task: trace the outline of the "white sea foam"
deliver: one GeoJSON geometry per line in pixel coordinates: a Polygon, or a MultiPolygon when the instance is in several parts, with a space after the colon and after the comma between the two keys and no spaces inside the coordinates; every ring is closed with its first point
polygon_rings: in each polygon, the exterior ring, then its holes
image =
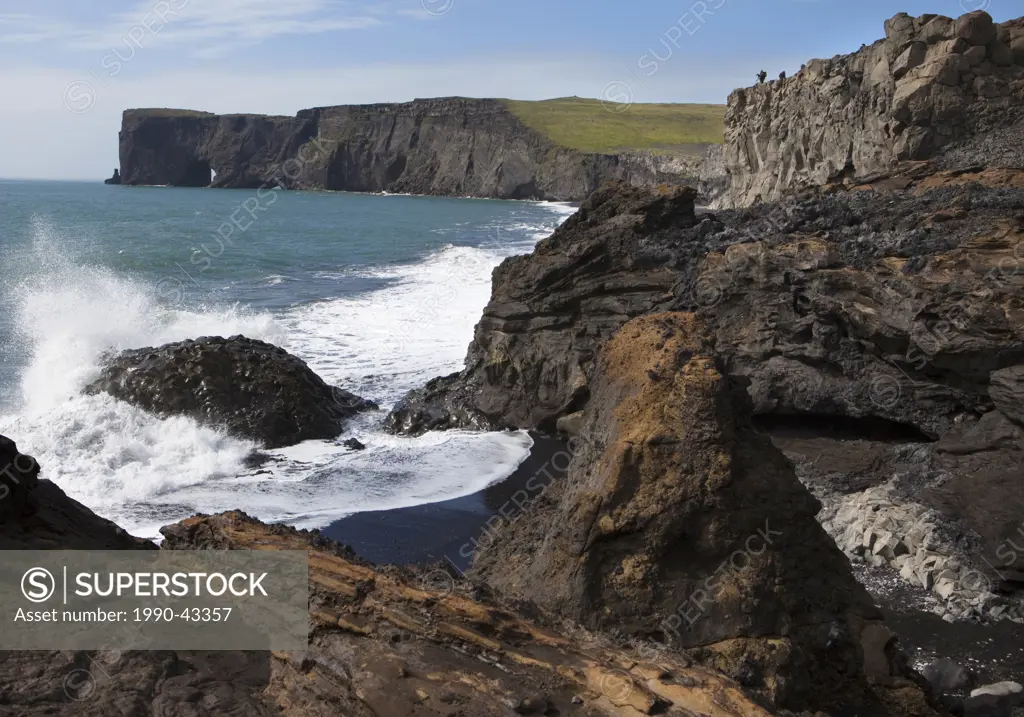
{"type": "MultiPolygon", "coordinates": [[[[34,253],[15,292],[17,337],[31,358],[21,377],[22,402],[15,413],[0,418],[0,432],[14,436],[23,451],[36,455],[47,476],[74,497],[138,535],[155,537],[157,527],[191,514],[241,508],[261,518],[309,527],[321,526],[347,513],[410,506],[472,494],[505,477],[527,456],[532,441],[525,433],[485,434],[454,432],[411,438],[390,436],[379,429],[383,411],[361,417],[347,430],[369,446],[365,452],[351,452],[332,441],[315,441],[271,453],[271,460],[259,470],[246,467],[245,460],[256,446],[183,418],[160,419],[105,395],[84,396],[80,389],[98,374],[103,353],[207,335],[244,335],[277,343],[300,356],[328,381],[349,388],[388,406],[408,390],[437,375],[460,369],[474,325],[489,296],[491,271],[505,256],[528,251],[551,227],[515,226],[513,241],[496,229],[495,240],[480,247],[447,246],[415,264],[368,273],[387,280],[379,291],[302,306],[276,316],[238,308],[166,307],[155,289],[102,268],[84,267],[67,259],[58,233],[41,220],[36,225],[34,253]]],[[[548,207],[563,217],[574,210],[554,203],[548,207]]]]}

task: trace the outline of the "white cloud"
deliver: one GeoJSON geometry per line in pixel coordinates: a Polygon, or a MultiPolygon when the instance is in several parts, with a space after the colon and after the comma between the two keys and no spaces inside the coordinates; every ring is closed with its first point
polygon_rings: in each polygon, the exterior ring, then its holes
{"type": "Polygon", "coordinates": [[[251,46],[272,38],[289,35],[308,35],[367,28],[381,24],[387,15],[388,4],[363,6],[336,0],[148,0],[128,10],[88,20],[68,21],[59,17],[34,15],[25,13],[0,13],[0,43],[17,44],[47,43],[66,51],[96,50],[109,52],[114,48],[125,54],[132,48],[187,48],[191,56],[201,58],[220,56],[240,47],[251,46]]]}

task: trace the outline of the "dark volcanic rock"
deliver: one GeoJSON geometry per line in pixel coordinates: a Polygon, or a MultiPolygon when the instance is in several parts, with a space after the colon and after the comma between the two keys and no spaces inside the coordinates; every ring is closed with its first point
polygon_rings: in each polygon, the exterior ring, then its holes
{"type": "Polygon", "coordinates": [[[162,415],[186,415],[213,426],[221,427],[238,436],[261,442],[269,448],[291,445],[305,440],[335,438],[341,430],[343,421],[361,411],[377,407],[373,403],[342,389],[329,386],[302,361],[280,348],[261,341],[235,336],[230,338],[208,337],[165,345],[161,347],[130,350],[111,358],[98,379],[87,387],[87,393],[106,392],[117,398],[162,415]]]}
{"type": "Polygon", "coordinates": [[[833,706],[874,703],[867,681],[898,682],[910,673],[893,662],[886,649],[893,636],[878,621],[880,615],[850,572],[848,562],[815,520],[819,504],[798,481],[788,460],[750,424],[750,403],[742,386],[719,373],[704,326],[691,314],[669,313],[642,317],[625,324],[603,351],[584,418],[583,441],[565,480],[552,485],[541,504],[493,537],[493,547],[477,555],[473,572],[497,591],[524,598],[545,609],[592,627],[654,637],[678,649],[701,648],[694,656],[718,666],[748,685],[764,688],[778,705],[796,709],[825,709],[833,706]]]}
{"type": "Polygon", "coordinates": [[[1021,214],[1024,210],[1024,172],[969,174],[945,173],[908,179],[899,202],[877,191],[806,195],[775,204],[694,217],[683,189],[662,197],[650,190],[611,185],[595,195],[531,255],[507,259],[495,273],[491,299],[476,330],[463,373],[436,381],[407,397],[388,420],[395,430],[480,426],[554,429],[555,421],[584,407],[596,352],[611,333],[633,316],[665,309],[699,310],[709,321],[730,371],[750,377],[756,413],[879,419],[935,439],[961,417],[990,411],[989,377],[1024,360],[1024,323],[1018,298],[1024,286],[1021,214]]]}
{"type": "Polygon", "coordinates": [[[501,100],[456,98],[419,99],[408,103],[323,107],[300,111],[296,117],[241,115],[222,115],[176,110],[128,110],[124,114],[120,136],[120,161],[124,184],[256,188],[317,189],[525,199],[580,200],[609,179],[623,179],[635,184],[698,182],[698,174],[714,195],[722,190],[716,184],[725,173],[720,163],[706,162],[700,155],[642,151],[602,154],[586,153],[559,145],[525,124],[501,100]]]}
{"type": "Polygon", "coordinates": [[[86,507],[69,498],[52,482],[39,479],[40,468],[33,458],[18,452],[16,443],[0,435],[0,550],[92,549],[96,550],[135,549],[156,549],[152,543],[132,537],[115,524],[96,515],[86,507]]]}
{"type": "Polygon", "coordinates": [[[23,513],[29,497],[38,486],[39,466],[32,457],[20,453],[14,441],[0,435],[0,519],[5,523],[23,513]]]}
{"type": "Polygon", "coordinates": [[[926,666],[922,673],[937,694],[960,691],[971,686],[974,682],[974,677],[969,671],[949,658],[941,658],[926,666]]]}
{"type": "Polygon", "coordinates": [[[551,237],[539,243],[531,255],[508,258],[494,271],[491,300],[476,328],[463,373],[430,382],[425,389],[411,393],[388,417],[390,429],[413,433],[455,427],[540,427],[553,430],[556,418],[579,410],[586,403],[590,370],[600,345],[630,318],[668,306],[684,273],[678,265],[689,259],[694,269],[702,248],[699,242],[687,244],[684,232],[697,225],[692,188],[637,188],[614,182],[592,195],[551,237]]]}
{"type": "Polygon", "coordinates": [[[992,372],[989,394],[997,408],[1009,418],[1019,424],[1024,425],[1024,365],[1020,365],[992,372]]]}
{"type": "MultiPolygon", "coordinates": [[[[1007,549],[1006,540],[1017,540],[1024,507],[1024,488],[1019,479],[1024,450],[1019,433],[1019,369],[1024,360],[1024,169],[948,171],[931,163],[913,163],[852,191],[810,192],[775,203],[693,217],[680,205],[674,227],[656,193],[620,187],[603,189],[600,220],[588,204],[530,256],[511,258],[495,273],[492,298],[476,331],[464,372],[431,383],[426,391],[414,392],[389,417],[394,428],[472,426],[524,428],[566,432],[589,399],[596,355],[608,337],[632,316],[666,309],[696,310],[706,321],[726,373],[746,378],[757,418],[767,427],[798,428],[825,442],[811,446],[802,476],[858,491],[899,479],[893,490],[921,511],[936,510],[960,545],[955,560],[966,570],[985,557],[1002,573],[1024,566],[1024,555],[1007,549]],[[921,446],[913,459],[865,461],[855,447],[864,441],[884,447],[881,457],[908,440],[921,446]],[[815,465],[824,452],[835,456],[836,476],[815,465]]],[[[835,524],[837,539],[857,547],[861,538],[841,535],[850,525],[835,524]]],[[[980,604],[989,598],[968,592],[958,597],[980,604]]]]}
{"type": "Polygon", "coordinates": [[[727,358],[731,371],[750,377],[756,412],[881,419],[912,427],[931,439],[943,435],[961,417],[990,411],[989,385],[995,373],[1024,359],[1024,316],[1018,307],[1024,283],[1024,271],[1016,270],[1024,228],[1012,214],[1024,207],[1024,191],[954,192],[939,190],[899,202],[896,216],[887,217],[854,195],[794,204],[793,219],[808,211],[800,225],[782,224],[783,235],[710,253],[703,263],[699,282],[713,298],[704,309],[715,325],[718,352],[727,358]],[[806,219],[862,211],[861,220],[849,228],[807,225],[806,219]],[[973,211],[960,214],[956,207],[968,201],[973,211]],[[953,205],[941,208],[947,198],[953,205]]]}
{"type": "Polygon", "coordinates": [[[119,169],[115,168],[112,176],[104,181],[105,184],[110,185],[121,185],[121,178],[120,174],[119,169]]]}

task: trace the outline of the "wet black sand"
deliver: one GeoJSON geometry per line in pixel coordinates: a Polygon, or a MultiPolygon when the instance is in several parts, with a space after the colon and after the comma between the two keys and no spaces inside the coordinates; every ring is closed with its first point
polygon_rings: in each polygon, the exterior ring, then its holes
{"type": "Polygon", "coordinates": [[[1024,626],[1007,620],[987,623],[964,622],[948,623],[925,608],[936,597],[922,588],[916,588],[901,580],[895,571],[885,568],[870,568],[862,566],[855,568],[856,578],[865,585],[885,614],[887,624],[899,637],[899,643],[915,668],[919,670],[938,658],[947,656],[978,675],[978,685],[1007,680],[1024,682],[1024,626]]]}
{"type": "Polygon", "coordinates": [[[549,483],[548,474],[560,478],[564,472],[557,469],[565,467],[565,443],[533,434],[534,444],[528,457],[508,479],[470,496],[439,503],[387,511],[361,513],[338,520],[320,531],[323,535],[352,547],[359,556],[376,563],[410,565],[425,565],[446,561],[462,572],[469,567],[476,544],[475,540],[483,531],[489,520],[498,521],[503,510],[506,515],[515,515],[519,509],[512,496],[537,495],[535,486],[549,483]],[[532,477],[531,490],[526,488],[532,477]]]}

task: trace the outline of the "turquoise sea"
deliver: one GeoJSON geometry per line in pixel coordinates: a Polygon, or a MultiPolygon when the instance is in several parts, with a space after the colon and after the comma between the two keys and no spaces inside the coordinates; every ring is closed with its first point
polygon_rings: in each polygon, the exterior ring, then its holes
{"type": "Polygon", "coordinates": [[[503,258],[528,251],[575,210],[563,204],[332,193],[124,187],[82,183],[0,181],[0,431],[40,461],[46,475],[74,497],[140,536],[155,537],[157,527],[193,513],[241,508],[265,520],[318,528],[345,514],[428,503],[470,494],[506,477],[526,457],[532,440],[525,434],[448,433],[409,438],[386,435],[379,427],[383,412],[360,417],[341,438],[357,436],[369,449],[355,454],[332,442],[311,442],[272,453],[272,460],[257,469],[246,465],[254,446],[183,418],[162,420],[105,396],[83,396],[79,390],[96,374],[106,352],[204,336],[242,334],[276,343],[301,357],[325,379],[390,407],[406,390],[461,367],[474,325],[489,295],[491,271],[503,258]]]}

